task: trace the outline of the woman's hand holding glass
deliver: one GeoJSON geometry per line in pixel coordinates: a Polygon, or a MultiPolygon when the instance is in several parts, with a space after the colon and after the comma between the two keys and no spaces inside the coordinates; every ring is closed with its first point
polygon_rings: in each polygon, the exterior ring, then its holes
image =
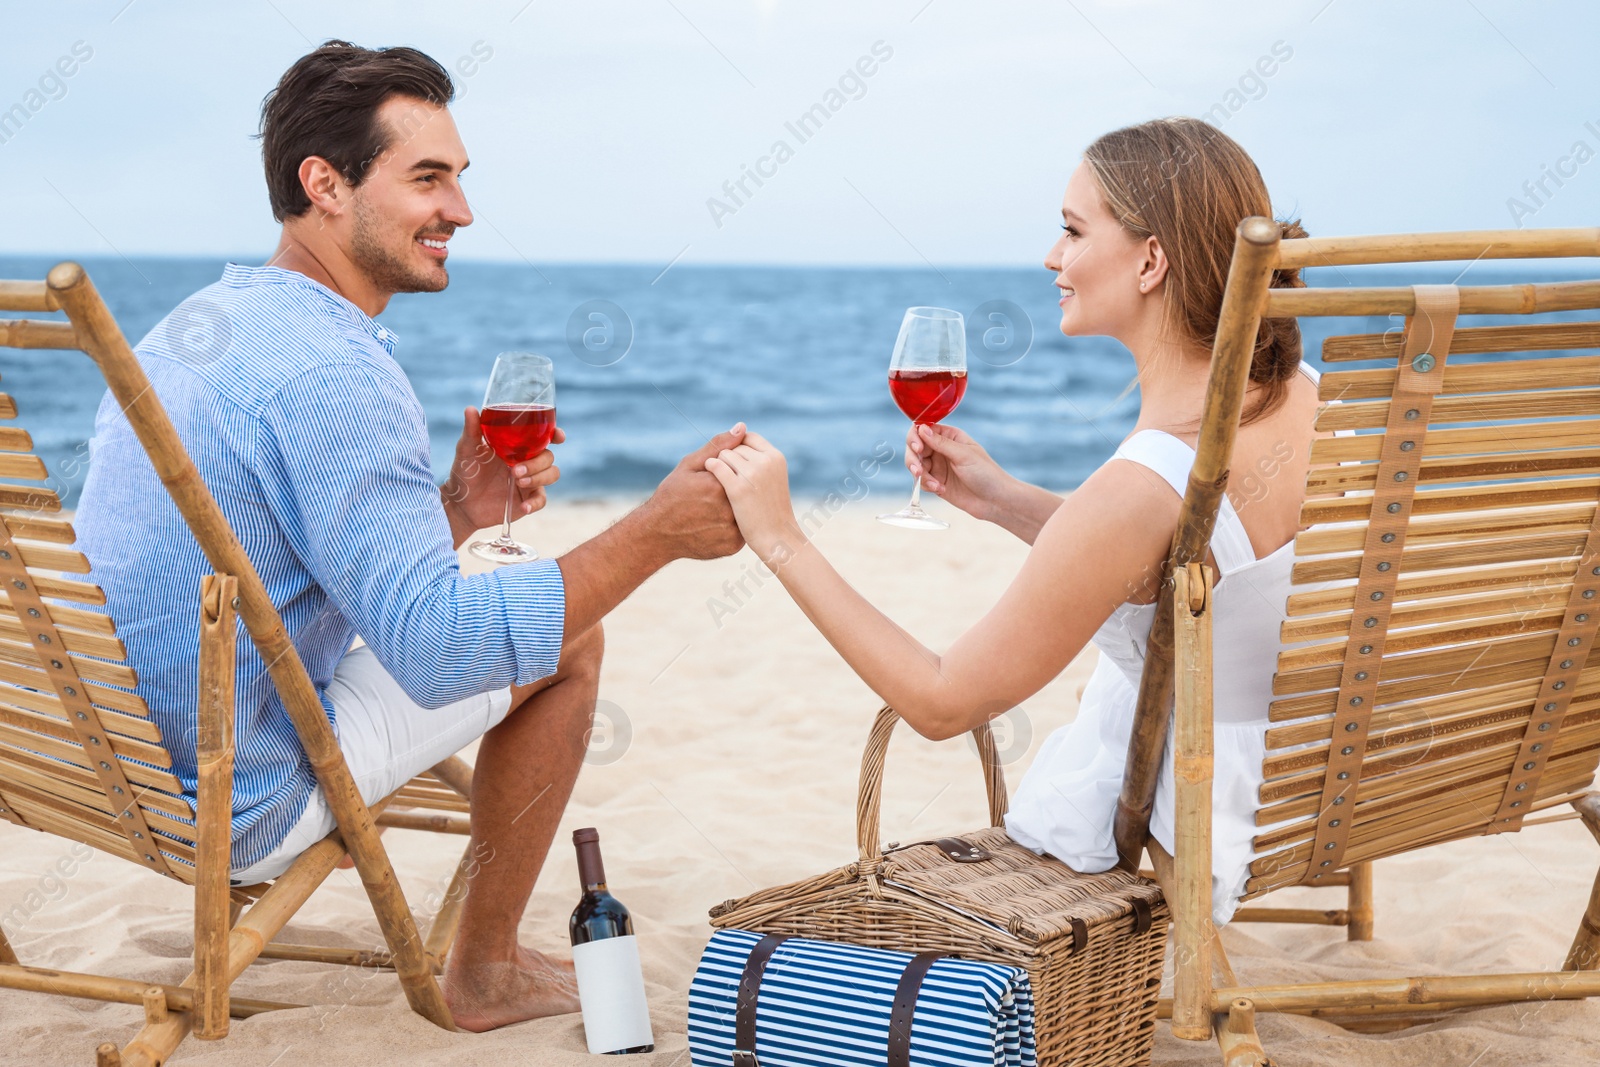
{"type": "Polygon", "coordinates": [[[980,520],[993,521],[1000,510],[1002,500],[1015,481],[973,438],[957,427],[941,424],[914,424],[906,436],[905,466],[914,475],[920,477],[925,488],[962,511],[980,520]]]}

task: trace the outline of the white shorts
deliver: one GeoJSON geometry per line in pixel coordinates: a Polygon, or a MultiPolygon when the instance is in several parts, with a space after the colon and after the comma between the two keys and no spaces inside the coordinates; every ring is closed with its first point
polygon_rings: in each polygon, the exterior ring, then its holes
{"type": "MultiPolygon", "coordinates": [[[[510,688],[477,695],[440,708],[425,708],[415,703],[383,668],[370,648],[361,644],[342,658],[326,691],[334,710],[338,742],[363,800],[369,805],[401,788],[410,779],[456,753],[503,720],[510,710],[510,688]]],[[[233,885],[248,885],[280,876],[302,852],[329,834],[337,825],[320,784],[313,792],[300,819],[271,853],[246,869],[231,873],[233,885]]]]}

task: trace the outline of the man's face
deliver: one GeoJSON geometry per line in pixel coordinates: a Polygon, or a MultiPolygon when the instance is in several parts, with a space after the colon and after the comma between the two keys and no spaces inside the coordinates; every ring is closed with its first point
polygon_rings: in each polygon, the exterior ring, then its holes
{"type": "Polygon", "coordinates": [[[353,193],[349,256],[375,286],[386,292],[434,292],[448,285],[447,243],[457,227],[469,225],[474,220],[458,179],[468,165],[467,154],[448,110],[415,98],[397,95],[380,106],[376,117],[387,133],[387,146],[353,193]]]}

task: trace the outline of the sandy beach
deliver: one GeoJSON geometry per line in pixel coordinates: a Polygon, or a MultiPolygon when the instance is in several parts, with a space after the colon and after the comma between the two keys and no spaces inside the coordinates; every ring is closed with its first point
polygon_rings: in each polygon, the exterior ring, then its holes
{"type": "MultiPolygon", "coordinates": [[[[522,926],[525,942],[542,950],[565,950],[567,917],[578,895],[570,828],[599,827],[612,889],[632,910],[640,938],[657,1045],[640,1063],[687,1065],[684,1015],[688,983],[709,931],[705,911],[722,900],[838,866],[854,857],[854,801],[861,746],[877,703],[747,551],[724,561],[675,564],[646,584],[608,619],[600,732],[522,926]]],[[[1566,822],[1507,836],[1466,841],[1377,865],[1377,941],[1353,945],[1331,928],[1235,925],[1223,936],[1244,981],[1334,980],[1361,976],[1532,970],[1560,965],[1587,897],[1600,852],[1579,823],[1566,822]]],[[[223,1043],[184,1042],[174,1062],[199,1065],[588,1064],[578,1015],[543,1020],[484,1035],[444,1033],[409,1012],[392,974],[272,960],[252,967],[235,988],[239,995],[314,1003],[313,1007],[237,1021],[223,1043]]],[[[23,963],[177,982],[190,970],[190,890],[62,840],[5,826],[0,827],[0,917],[23,963]]],[[[1014,574],[1027,549],[1005,533],[932,504],[954,522],[942,535],[892,530],[871,519],[906,488],[897,477],[826,517],[815,538],[849,580],[924,642],[941,649],[987,609],[1014,574]]],[[[1471,1011],[1430,1025],[1382,1035],[1354,1034],[1317,1020],[1265,1014],[1259,1029],[1281,1064],[1455,1064],[1461,1066],[1600,1062],[1600,1003],[1545,1003],[1471,1011]]],[[[886,841],[964,831],[983,823],[981,776],[967,741],[927,742],[903,728],[891,750],[884,812],[886,841]]],[[[139,1023],[139,1008],[0,990],[0,1062],[46,1067],[91,1063],[98,1042],[127,1042],[139,1023]]],[[[337,871],[282,936],[297,943],[382,945],[355,872],[337,871]]],[[[1096,654],[1091,649],[1020,711],[1000,736],[1013,786],[1048,732],[1069,721],[1096,654]]],[[[464,839],[395,830],[385,837],[409,898],[425,919],[434,908],[464,839]]],[[[519,524],[519,534],[547,554],[559,553],[601,529],[627,509],[623,502],[565,503],[558,492],[550,509],[519,524]]],[[[1156,1064],[1215,1064],[1215,1045],[1174,1041],[1163,1026],[1154,1052],[1156,1064]]],[[[1339,907],[1338,892],[1297,890],[1277,894],[1266,903],[1339,907]]]]}

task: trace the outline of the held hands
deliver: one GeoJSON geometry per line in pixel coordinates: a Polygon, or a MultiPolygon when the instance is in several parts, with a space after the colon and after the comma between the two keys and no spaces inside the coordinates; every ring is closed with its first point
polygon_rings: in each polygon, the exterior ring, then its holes
{"type": "MultiPolygon", "coordinates": [[[[457,445],[449,477],[441,489],[444,506],[452,521],[470,532],[498,525],[503,521],[508,494],[507,467],[484,441],[480,426],[480,412],[474,407],[466,407],[464,414],[464,428],[457,445]]],[[[544,508],[547,502],[545,488],[559,479],[560,473],[548,448],[513,468],[518,499],[512,510],[512,520],[544,508]]],[[[551,443],[562,443],[566,438],[564,431],[557,427],[551,443]]]]}
{"type": "Polygon", "coordinates": [[[907,436],[905,463],[911,473],[922,477],[924,488],[961,510],[981,520],[993,520],[1010,478],[975,440],[956,427],[942,424],[913,425],[907,436]]]}
{"type": "Polygon", "coordinates": [[[780,563],[807,540],[795,521],[789,490],[786,461],[782,453],[757,433],[748,430],[744,435],[742,443],[705,458],[705,467],[720,483],[730,502],[741,532],[756,554],[769,565],[780,563]]]}
{"type": "Polygon", "coordinates": [[[682,459],[641,509],[667,558],[711,559],[736,553],[745,544],[726,495],[716,479],[704,468],[708,458],[740,445],[744,438],[744,427],[741,422],[728,432],[717,435],[703,446],[682,459]]]}

